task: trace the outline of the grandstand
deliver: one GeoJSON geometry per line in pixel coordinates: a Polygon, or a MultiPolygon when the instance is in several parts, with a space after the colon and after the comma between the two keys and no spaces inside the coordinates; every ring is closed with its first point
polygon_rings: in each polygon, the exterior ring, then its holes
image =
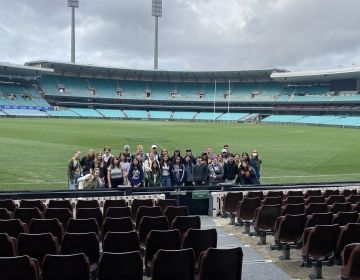
{"type": "Polygon", "coordinates": [[[241,71],[187,72],[121,69],[43,61],[26,62],[25,66],[0,65],[0,112],[2,117],[54,117],[103,118],[184,121],[215,121],[277,123],[285,123],[311,125],[322,125],[348,127],[357,127],[360,104],[359,84],[360,68],[304,72],[292,72],[276,69],[241,71]],[[9,70],[11,75],[16,74],[17,80],[9,78],[9,70]]]}

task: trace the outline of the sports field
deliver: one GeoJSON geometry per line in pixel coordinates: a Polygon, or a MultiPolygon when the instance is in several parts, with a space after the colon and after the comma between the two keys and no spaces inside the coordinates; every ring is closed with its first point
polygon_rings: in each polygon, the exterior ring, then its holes
{"type": "Polygon", "coordinates": [[[307,182],[360,181],[360,130],[356,129],[331,128],[302,126],[266,125],[223,123],[156,122],[150,121],[91,120],[69,119],[9,119],[1,118],[0,123],[0,149],[1,153],[0,168],[0,190],[16,190],[67,189],[66,166],[74,151],[80,149],[85,154],[88,148],[92,147],[99,151],[105,145],[111,145],[113,154],[118,154],[125,144],[129,144],[133,153],[138,143],[144,145],[146,151],[154,144],[168,148],[171,153],[177,146],[184,152],[186,148],[191,147],[195,155],[201,153],[206,145],[210,145],[215,153],[219,153],[224,143],[230,145],[230,151],[235,153],[250,152],[255,147],[263,161],[261,183],[296,183],[307,182]]]}

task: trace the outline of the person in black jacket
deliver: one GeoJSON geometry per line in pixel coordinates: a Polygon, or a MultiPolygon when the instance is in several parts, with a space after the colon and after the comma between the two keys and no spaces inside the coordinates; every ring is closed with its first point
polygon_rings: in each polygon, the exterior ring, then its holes
{"type": "Polygon", "coordinates": [[[241,185],[254,185],[259,184],[255,169],[250,165],[248,163],[246,160],[243,160],[239,169],[239,180],[241,185]]]}
{"type": "Polygon", "coordinates": [[[95,157],[95,153],[93,149],[89,149],[87,155],[81,158],[80,163],[81,166],[83,171],[83,176],[84,176],[90,173],[94,170],[95,166],[94,165],[95,157]]]}
{"type": "Polygon", "coordinates": [[[233,154],[230,154],[229,153],[227,162],[224,165],[224,173],[225,183],[231,184],[235,184],[236,180],[237,179],[239,170],[238,167],[235,162],[233,154]]]}
{"type": "Polygon", "coordinates": [[[192,176],[193,174],[193,185],[205,185],[207,181],[208,175],[208,167],[207,162],[205,162],[203,161],[201,156],[197,156],[199,157],[196,157],[196,163],[193,167],[192,176]]]}

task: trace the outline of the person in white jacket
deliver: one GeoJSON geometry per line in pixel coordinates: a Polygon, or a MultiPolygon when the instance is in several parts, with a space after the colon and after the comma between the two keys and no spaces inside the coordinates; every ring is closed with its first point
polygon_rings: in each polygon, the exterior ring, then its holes
{"type": "Polygon", "coordinates": [[[93,172],[79,178],[78,181],[80,183],[79,185],[79,189],[98,189],[104,187],[104,182],[101,178],[100,180],[100,170],[99,168],[95,168],[93,171],[93,172]]]}

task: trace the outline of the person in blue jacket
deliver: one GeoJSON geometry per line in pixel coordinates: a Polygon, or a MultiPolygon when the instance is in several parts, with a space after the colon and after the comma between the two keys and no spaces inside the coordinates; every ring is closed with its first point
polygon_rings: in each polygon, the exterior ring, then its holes
{"type": "Polygon", "coordinates": [[[130,167],[129,173],[128,175],[128,179],[132,187],[137,188],[139,187],[143,187],[144,175],[144,173],[141,165],[137,159],[135,158],[134,158],[130,167]]]}

